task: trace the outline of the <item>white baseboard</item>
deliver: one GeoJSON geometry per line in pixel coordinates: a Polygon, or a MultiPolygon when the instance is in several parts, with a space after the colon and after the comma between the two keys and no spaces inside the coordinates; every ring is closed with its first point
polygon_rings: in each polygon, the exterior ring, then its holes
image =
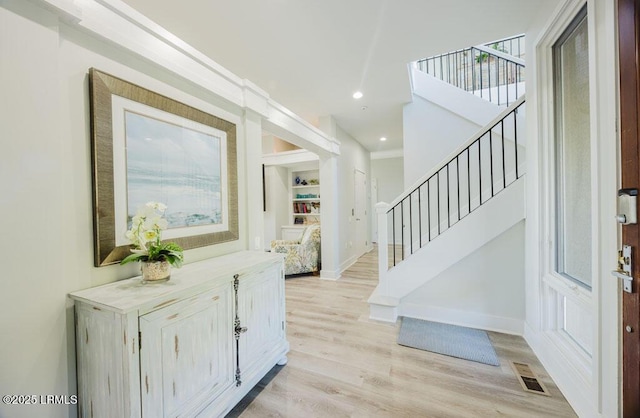
{"type": "Polygon", "coordinates": [[[339,267],[338,271],[331,271],[322,269],[320,273],[320,278],[327,280],[337,280],[342,277],[342,273],[356,263],[360,257],[373,249],[372,247],[367,250],[360,256],[355,255],[344,261],[339,267]]]}
{"type": "Polygon", "coordinates": [[[355,256],[353,256],[346,260],[341,264],[339,269],[340,273],[343,273],[345,271],[358,261],[359,257],[354,255],[355,256]]]}
{"type": "Polygon", "coordinates": [[[393,306],[388,306],[378,305],[370,303],[370,312],[369,319],[375,320],[383,322],[394,323],[397,321],[398,316],[397,311],[397,307],[393,306]]]}
{"type": "Polygon", "coordinates": [[[523,335],[524,327],[524,321],[519,319],[502,317],[475,312],[464,311],[433,306],[428,306],[411,303],[400,303],[398,315],[455,325],[515,335],[523,335]]]}
{"type": "Polygon", "coordinates": [[[322,269],[320,272],[320,279],[325,280],[334,280],[332,281],[338,280],[341,276],[341,275],[340,271],[322,269]]]}
{"type": "Polygon", "coordinates": [[[528,324],[525,324],[524,335],[525,339],[536,355],[549,375],[554,381],[569,403],[579,417],[590,418],[603,417],[598,411],[596,394],[589,382],[584,379],[580,373],[573,365],[573,361],[569,358],[560,350],[556,346],[551,339],[542,332],[537,332],[531,328],[528,324]]]}

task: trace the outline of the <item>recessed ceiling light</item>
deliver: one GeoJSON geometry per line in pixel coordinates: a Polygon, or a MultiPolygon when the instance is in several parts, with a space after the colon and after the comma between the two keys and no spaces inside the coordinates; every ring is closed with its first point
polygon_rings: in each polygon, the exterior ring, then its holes
{"type": "Polygon", "coordinates": [[[386,137],[382,137],[381,136],[380,141],[385,141],[388,139],[386,137]]]}
{"type": "Polygon", "coordinates": [[[363,93],[359,91],[355,91],[357,92],[353,93],[353,98],[355,99],[359,99],[363,97],[363,93]]]}

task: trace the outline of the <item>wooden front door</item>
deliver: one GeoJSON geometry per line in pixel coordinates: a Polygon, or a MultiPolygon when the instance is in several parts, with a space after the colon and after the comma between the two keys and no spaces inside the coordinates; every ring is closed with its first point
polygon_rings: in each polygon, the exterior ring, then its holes
{"type": "MultiPolygon", "coordinates": [[[[620,159],[622,188],[631,188],[640,189],[640,165],[639,161],[640,139],[640,103],[640,65],[638,58],[640,51],[640,0],[618,0],[620,92],[621,155],[620,159]]],[[[632,286],[632,293],[622,292],[622,338],[623,342],[622,359],[622,408],[624,417],[640,417],[640,282],[640,225],[622,225],[622,243],[632,247],[632,275],[634,279],[632,286]]]]}

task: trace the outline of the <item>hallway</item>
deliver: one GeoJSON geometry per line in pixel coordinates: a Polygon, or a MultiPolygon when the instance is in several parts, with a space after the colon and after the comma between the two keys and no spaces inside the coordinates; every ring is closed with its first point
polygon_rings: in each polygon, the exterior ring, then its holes
{"type": "Polygon", "coordinates": [[[291,345],[288,364],[283,367],[276,366],[230,413],[229,417],[493,417],[572,417],[576,415],[542,367],[522,337],[489,332],[490,337],[501,362],[499,368],[396,345],[397,326],[369,320],[367,299],[377,283],[377,253],[375,249],[362,257],[336,281],[326,281],[314,276],[295,277],[286,280],[287,337],[291,345]],[[509,360],[529,363],[550,392],[550,397],[524,392],[511,369],[509,360]]]}

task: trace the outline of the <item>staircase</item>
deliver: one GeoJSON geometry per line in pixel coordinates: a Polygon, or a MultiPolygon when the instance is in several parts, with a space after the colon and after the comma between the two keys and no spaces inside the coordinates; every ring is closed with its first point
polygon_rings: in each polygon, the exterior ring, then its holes
{"type": "MultiPolygon", "coordinates": [[[[369,300],[371,319],[395,321],[398,315],[411,316],[408,302],[420,288],[423,295],[428,283],[517,226],[524,218],[524,118],[525,102],[522,60],[495,49],[495,44],[489,44],[493,47],[479,46],[419,61],[414,68],[414,96],[434,100],[430,95],[444,84],[452,91],[447,95],[435,94],[440,100],[436,105],[461,113],[456,107],[463,99],[467,102],[461,108],[471,109],[464,117],[480,125],[479,118],[492,119],[476,133],[450,153],[390,204],[382,202],[376,205],[378,220],[379,284],[369,300]],[[424,76],[429,87],[415,81],[424,76]],[[421,74],[420,69],[431,71],[431,75],[421,74]],[[493,78],[496,83],[484,82],[493,78]],[[513,97],[517,90],[519,97],[513,97]]],[[[514,326],[489,326],[485,328],[518,328],[514,326]]],[[[443,285],[455,287],[455,282],[443,285]]]]}

